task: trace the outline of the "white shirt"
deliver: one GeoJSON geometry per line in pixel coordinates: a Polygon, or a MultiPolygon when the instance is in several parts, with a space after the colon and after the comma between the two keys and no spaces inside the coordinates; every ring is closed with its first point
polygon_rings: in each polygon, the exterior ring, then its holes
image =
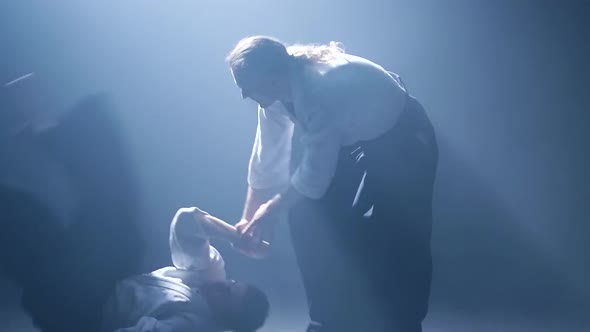
{"type": "Polygon", "coordinates": [[[401,84],[382,67],[368,60],[353,55],[343,54],[328,63],[309,65],[292,77],[292,94],[295,113],[294,118],[281,103],[277,102],[266,108],[259,107],[257,132],[249,164],[248,183],[253,189],[261,189],[284,186],[289,183],[300,193],[307,197],[316,199],[322,197],[327,190],[336,171],[339,151],[342,146],[351,145],[358,141],[374,139],[392,128],[403,109],[407,96],[401,84]],[[292,177],[289,171],[292,138],[295,124],[302,128],[303,158],[292,177]]]}

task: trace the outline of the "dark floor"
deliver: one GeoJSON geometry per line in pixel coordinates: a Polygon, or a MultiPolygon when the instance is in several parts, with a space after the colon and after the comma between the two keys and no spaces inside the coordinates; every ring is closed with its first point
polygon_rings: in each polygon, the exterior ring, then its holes
{"type": "MultiPolygon", "coordinates": [[[[492,318],[470,314],[447,313],[436,308],[436,303],[425,322],[425,332],[524,332],[532,331],[539,332],[590,332],[590,322],[574,322],[568,319],[563,314],[563,319],[557,318],[542,318],[497,317],[492,318]]],[[[306,324],[305,305],[300,290],[301,285],[293,285],[293,288],[288,289],[290,296],[281,296],[275,292],[269,294],[273,309],[267,325],[260,332],[280,331],[285,332],[303,332],[306,324]],[[287,298],[289,302],[285,302],[287,298]]],[[[33,327],[29,318],[19,308],[19,292],[18,288],[0,278],[0,332],[34,332],[38,330],[33,327]]]]}
{"type": "MultiPolygon", "coordinates": [[[[590,332],[590,309],[587,315],[579,309],[575,311],[566,308],[578,308],[574,305],[566,307],[558,305],[558,301],[549,295],[543,300],[551,303],[555,309],[544,312],[529,309],[527,315],[519,303],[531,302],[522,300],[520,295],[504,293],[493,298],[467,301],[468,297],[462,297],[457,301],[457,289],[465,288],[466,282],[459,280],[453,283],[449,282],[449,277],[440,271],[434,276],[430,311],[424,325],[424,332],[590,332]],[[450,308],[451,301],[449,297],[454,299],[461,305],[450,308]],[[502,300],[502,296],[509,297],[502,300]]],[[[219,248],[224,254],[230,272],[238,273],[240,278],[257,283],[267,291],[272,306],[269,320],[261,332],[304,332],[306,324],[306,306],[302,288],[286,227],[280,226],[275,239],[284,244],[275,251],[269,268],[269,264],[255,265],[259,263],[234,256],[232,250],[223,246],[219,248]],[[262,272],[253,270],[257,267],[265,267],[262,272]]],[[[19,288],[0,278],[0,332],[36,332],[28,316],[19,309],[19,288]]],[[[487,294],[491,296],[500,290],[485,293],[478,289],[477,294],[487,294]]],[[[495,282],[506,284],[509,282],[500,279],[495,282]]]]}

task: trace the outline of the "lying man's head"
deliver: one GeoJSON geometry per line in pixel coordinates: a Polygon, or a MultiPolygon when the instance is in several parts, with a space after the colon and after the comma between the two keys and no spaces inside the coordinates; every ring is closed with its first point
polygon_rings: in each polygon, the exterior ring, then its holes
{"type": "Polygon", "coordinates": [[[265,293],[256,287],[248,284],[231,280],[207,283],[201,287],[201,291],[208,303],[215,318],[223,327],[232,331],[241,332],[252,332],[256,331],[263,326],[268,316],[270,304],[265,293]]]}

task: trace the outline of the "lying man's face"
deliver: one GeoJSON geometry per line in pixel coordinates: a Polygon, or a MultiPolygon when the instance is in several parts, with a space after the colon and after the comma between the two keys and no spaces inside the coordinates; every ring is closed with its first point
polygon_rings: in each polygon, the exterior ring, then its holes
{"type": "Polygon", "coordinates": [[[269,307],[268,300],[263,292],[254,286],[243,283],[230,280],[208,283],[202,286],[201,290],[207,301],[215,318],[222,327],[235,331],[253,332],[260,328],[264,323],[268,315],[269,307]]]}

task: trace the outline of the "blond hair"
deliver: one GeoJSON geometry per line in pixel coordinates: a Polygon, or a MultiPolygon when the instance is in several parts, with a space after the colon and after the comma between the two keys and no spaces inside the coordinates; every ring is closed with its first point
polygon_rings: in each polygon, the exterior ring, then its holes
{"type": "Polygon", "coordinates": [[[326,62],[336,57],[340,54],[345,53],[341,43],[332,41],[328,44],[295,44],[288,47],[277,39],[273,37],[259,35],[247,37],[240,40],[234,48],[228,55],[226,59],[234,75],[242,77],[253,75],[261,75],[281,73],[287,71],[289,62],[293,60],[301,60],[311,62],[326,62]]]}
{"type": "Polygon", "coordinates": [[[267,36],[252,36],[241,39],[227,57],[226,60],[230,66],[234,75],[240,76],[253,74],[262,75],[279,72],[287,69],[289,58],[285,45],[275,38],[267,36]]]}
{"type": "Polygon", "coordinates": [[[335,58],[339,55],[345,53],[343,45],[339,42],[332,41],[328,44],[295,44],[288,47],[287,50],[289,54],[296,58],[301,58],[309,61],[316,62],[327,62],[335,58]]]}

